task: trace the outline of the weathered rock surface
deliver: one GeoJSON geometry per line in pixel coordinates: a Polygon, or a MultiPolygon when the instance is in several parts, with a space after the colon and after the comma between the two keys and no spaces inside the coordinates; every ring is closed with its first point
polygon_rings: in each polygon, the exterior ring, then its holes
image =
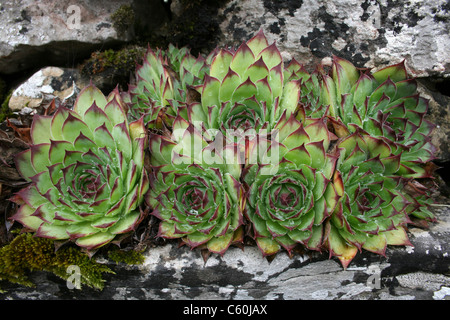
{"type": "Polygon", "coordinates": [[[300,1],[232,0],[221,11],[223,21],[220,26],[223,33],[222,42],[226,44],[238,45],[260,29],[264,30],[269,39],[276,42],[287,58],[295,58],[304,64],[309,65],[333,54],[347,59],[361,67],[379,68],[389,64],[397,63],[405,59],[410,72],[414,77],[445,76],[450,75],[450,41],[449,30],[450,8],[448,2],[444,0],[420,1],[397,1],[349,0],[319,1],[306,0],[300,1]]]}
{"type": "MultiPolygon", "coordinates": [[[[92,51],[106,48],[129,41],[134,37],[134,21],[122,22],[121,28],[130,27],[126,30],[116,30],[112,16],[122,5],[131,5],[139,11],[136,16],[150,12],[155,13],[155,23],[160,23],[166,17],[155,9],[164,10],[158,0],[129,2],[124,0],[110,1],[90,1],[86,0],[72,1],[56,1],[44,0],[39,2],[30,0],[11,0],[0,2],[0,74],[12,74],[32,67],[50,65],[71,65],[81,58],[89,56],[92,51]]],[[[153,27],[152,23],[147,23],[147,27],[153,27]]]]}
{"type": "Polygon", "coordinates": [[[53,67],[47,67],[40,70],[34,74],[27,80],[14,90],[9,101],[9,108],[13,111],[20,111],[26,108],[29,110],[40,106],[45,96],[48,98],[58,98],[62,101],[72,96],[76,96],[77,92],[88,84],[88,81],[82,78],[79,71],[77,69],[73,69],[53,67]]]}
{"type": "Polygon", "coordinates": [[[37,284],[35,288],[21,287],[2,283],[2,289],[6,291],[0,294],[0,299],[32,299],[37,300],[58,299],[159,300],[208,299],[221,300],[299,300],[367,300],[371,299],[390,300],[437,300],[450,299],[450,278],[448,274],[450,270],[450,207],[446,206],[436,207],[435,211],[438,221],[427,230],[415,228],[410,229],[410,239],[415,247],[388,247],[385,257],[366,252],[359,254],[345,271],[336,259],[329,260],[327,254],[296,255],[291,259],[284,253],[279,253],[271,263],[264,259],[257,247],[231,248],[222,256],[212,255],[205,263],[199,251],[184,247],[178,248],[174,242],[148,250],[144,264],[140,266],[111,265],[117,274],[104,276],[107,282],[103,291],[97,291],[89,288],[75,289],[68,289],[66,282],[50,274],[39,272],[34,273],[31,278],[37,284]]]}

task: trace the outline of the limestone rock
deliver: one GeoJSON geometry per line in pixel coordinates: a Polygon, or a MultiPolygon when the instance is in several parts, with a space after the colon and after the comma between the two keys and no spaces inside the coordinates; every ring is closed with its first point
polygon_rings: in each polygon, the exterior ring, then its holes
{"type": "Polygon", "coordinates": [[[73,61],[89,54],[95,48],[107,46],[130,40],[133,34],[124,32],[119,34],[114,27],[111,15],[122,5],[126,5],[130,1],[90,1],[86,0],[72,1],[56,1],[9,0],[1,2],[0,7],[0,64],[0,73],[10,74],[39,65],[69,64],[73,61]]]}
{"type": "Polygon", "coordinates": [[[348,59],[356,65],[362,67],[378,68],[405,60],[411,74],[416,77],[441,76],[450,75],[450,40],[448,23],[450,15],[448,2],[444,0],[414,1],[401,0],[397,1],[350,0],[316,1],[311,0],[293,1],[246,0],[244,1],[232,0],[221,10],[221,29],[223,33],[222,44],[238,45],[260,29],[264,30],[269,40],[276,41],[278,46],[287,58],[296,58],[299,62],[309,65],[319,62],[323,58],[335,55],[348,59]]]}
{"type": "Polygon", "coordinates": [[[82,79],[77,69],[67,69],[55,67],[47,67],[40,70],[34,74],[27,80],[14,90],[9,102],[9,108],[13,111],[19,111],[28,108],[28,110],[38,107],[43,100],[44,96],[59,98],[62,101],[71,96],[88,84],[85,80],[82,79]]]}

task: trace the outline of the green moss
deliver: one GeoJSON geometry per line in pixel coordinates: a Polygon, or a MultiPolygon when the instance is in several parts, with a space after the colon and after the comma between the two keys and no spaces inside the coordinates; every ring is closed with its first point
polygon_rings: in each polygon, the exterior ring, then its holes
{"type": "Polygon", "coordinates": [[[86,61],[83,67],[82,72],[87,75],[100,73],[109,68],[112,68],[115,73],[122,74],[129,76],[130,72],[134,72],[137,63],[141,63],[146,50],[146,49],[139,46],[129,46],[116,51],[112,49],[110,49],[100,52],[101,51],[94,52],[91,56],[91,58],[86,61]]]}
{"type": "Polygon", "coordinates": [[[142,251],[130,250],[127,251],[123,250],[115,249],[117,250],[110,250],[108,253],[108,258],[117,263],[124,263],[130,265],[138,265],[143,263],[145,259],[145,258],[142,253],[142,251]]]}
{"type": "Polygon", "coordinates": [[[0,79],[0,102],[2,102],[5,97],[6,92],[7,90],[6,83],[1,77],[0,79]]]}
{"type": "Polygon", "coordinates": [[[116,29],[117,33],[122,35],[126,33],[129,29],[130,27],[134,25],[135,19],[135,15],[131,5],[121,5],[118,10],[114,12],[111,16],[111,18],[113,22],[113,27],[116,29]]]}
{"type": "Polygon", "coordinates": [[[11,90],[6,96],[4,100],[2,99],[0,99],[1,106],[0,107],[0,122],[3,122],[7,117],[11,116],[12,113],[10,109],[9,108],[9,101],[12,95],[13,91],[11,90]]]}
{"type": "Polygon", "coordinates": [[[52,240],[43,238],[35,237],[28,233],[25,233],[18,236],[10,243],[0,249],[0,280],[7,280],[11,282],[27,286],[35,286],[28,278],[29,271],[46,271],[51,272],[63,279],[67,279],[71,274],[66,272],[67,268],[72,265],[76,265],[80,268],[81,276],[81,283],[97,289],[103,289],[104,286],[103,273],[114,273],[110,268],[91,259],[77,248],[69,246],[62,247],[55,252],[54,244],[52,240]]]}

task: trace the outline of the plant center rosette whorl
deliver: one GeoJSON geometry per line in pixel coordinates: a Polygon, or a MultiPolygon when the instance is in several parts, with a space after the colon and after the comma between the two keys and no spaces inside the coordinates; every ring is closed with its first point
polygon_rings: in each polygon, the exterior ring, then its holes
{"type": "Polygon", "coordinates": [[[363,249],[384,255],[387,245],[410,245],[404,226],[410,221],[408,214],[408,208],[411,204],[404,195],[404,179],[396,175],[400,167],[400,155],[394,155],[389,146],[381,139],[368,135],[363,131],[359,129],[347,137],[341,138],[336,147],[336,152],[340,159],[333,180],[337,190],[341,198],[336,209],[326,224],[326,230],[325,243],[330,252],[330,256],[337,256],[346,268],[358,251],[363,249]]]}
{"type": "Polygon", "coordinates": [[[107,98],[95,86],[91,85],[82,90],[75,103],[73,110],[62,107],[58,108],[53,116],[35,116],[31,129],[32,147],[16,157],[16,165],[19,171],[31,184],[17,193],[12,199],[21,206],[12,219],[21,223],[27,228],[36,231],[36,236],[59,240],[71,239],[78,245],[91,251],[110,242],[118,235],[132,231],[144,216],[139,207],[149,186],[147,174],[143,166],[146,141],[146,130],[141,120],[128,123],[124,109],[124,104],[116,88],[107,98]]]}
{"type": "Polygon", "coordinates": [[[271,46],[262,31],[261,31],[248,41],[243,43],[236,51],[221,49],[214,57],[211,63],[209,74],[205,75],[204,83],[197,88],[201,95],[201,103],[188,104],[188,118],[190,122],[198,121],[204,123],[207,128],[223,130],[224,135],[226,130],[242,130],[253,129],[257,131],[261,128],[270,130],[282,114],[284,109],[291,113],[297,108],[300,90],[299,81],[295,80],[284,83],[283,76],[284,66],[282,57],[274,42],[271,46]]]}
{"type": "Polygon", "coordinates": [[[160,219],[159,236],[169,239],[180,238],[191,247],[206,247],[210,252],[223,254],[231,244],[237,241],[242,241],[243,234],[241,226],[243,222],[243,191],[240,181],[241,165],[233,146],[222,147],[215,149],[213,144],[208,143],[203,134],[181,117],[177,116],[174,122],[172,137],[167,137],[154,134],[150,136],[150,162],[152,169],[150,176],[150,191],[147,196],[147,200],[153,215],[160,219]]]}
{"type": "Polygon", "coordinates": [[[271,133],[271,138],[265,147],[260,136],[257,143],[249,143],[249,162],[245,167],[243,177],[247,191],[246,215],[253,227],[255,240],[264,255],[270,255],[279,251],[283,246],[289,253],[298,244],[302,244],[313,250],[320,250],[323,233],[323,223],[334,210],[339,198],[336,189],[331,181],[336,164],[337,158],[327,152],[331,142],[336,137],[327,130],[326,118],[310,119],[302,123],[295,118],[293,114],[287,119],[284,114],[271,133]]]}

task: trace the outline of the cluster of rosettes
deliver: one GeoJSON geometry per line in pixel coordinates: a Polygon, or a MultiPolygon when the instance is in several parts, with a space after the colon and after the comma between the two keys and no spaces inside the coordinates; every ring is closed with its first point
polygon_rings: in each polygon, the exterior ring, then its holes
{"type": "Polygon", "coordinates": [[[237,49],[217,49],[205,58],[192,56],[188,49],[171,46],[165,51],[148,49],[142,65],[137,68],[135,83],[120,95],[115,91],[106,99],[90,86],[80,96],[73,110],[61,109],[52,117],[37,117],[32,127],[33,147],[18,157],[18,169],[33,184],[15,196],[16,202],[24,204],[14,218],[41,235],[61,239],[75,239],[78,245],[94,248],[112,240],[115,235],[131,230],[142,217],[139,207],[143,199],[153,215],[160,220],[158,236],[170,239],[180,238],[187,245],[223,254],[231,244],[243,241],[245,235],[252,236],[264,255],[272,255],[283,248],[289,252],[298,245],[317,251],[326,250],[346,267],[361,249],[384,254],[387,245],[410,245],[405,228],[412,218],[433,220],[427,190],[420,183],[420,179],[432,178],[428,164],[433,158],[434,148],[430,140],[433,125],[424,118],[427,112],[427,101],[418,95],[416,82],[408,77],[403,63],[387,67],[376,72],[355,67],[348,61],[334,56],[331,68],[320,66],[310,74],[294,59],[286,66],[275,43],[270,44],[261,31],[237,49]],[[149,145],[148,176],[144,167],[144,148],[149,145]]]}

